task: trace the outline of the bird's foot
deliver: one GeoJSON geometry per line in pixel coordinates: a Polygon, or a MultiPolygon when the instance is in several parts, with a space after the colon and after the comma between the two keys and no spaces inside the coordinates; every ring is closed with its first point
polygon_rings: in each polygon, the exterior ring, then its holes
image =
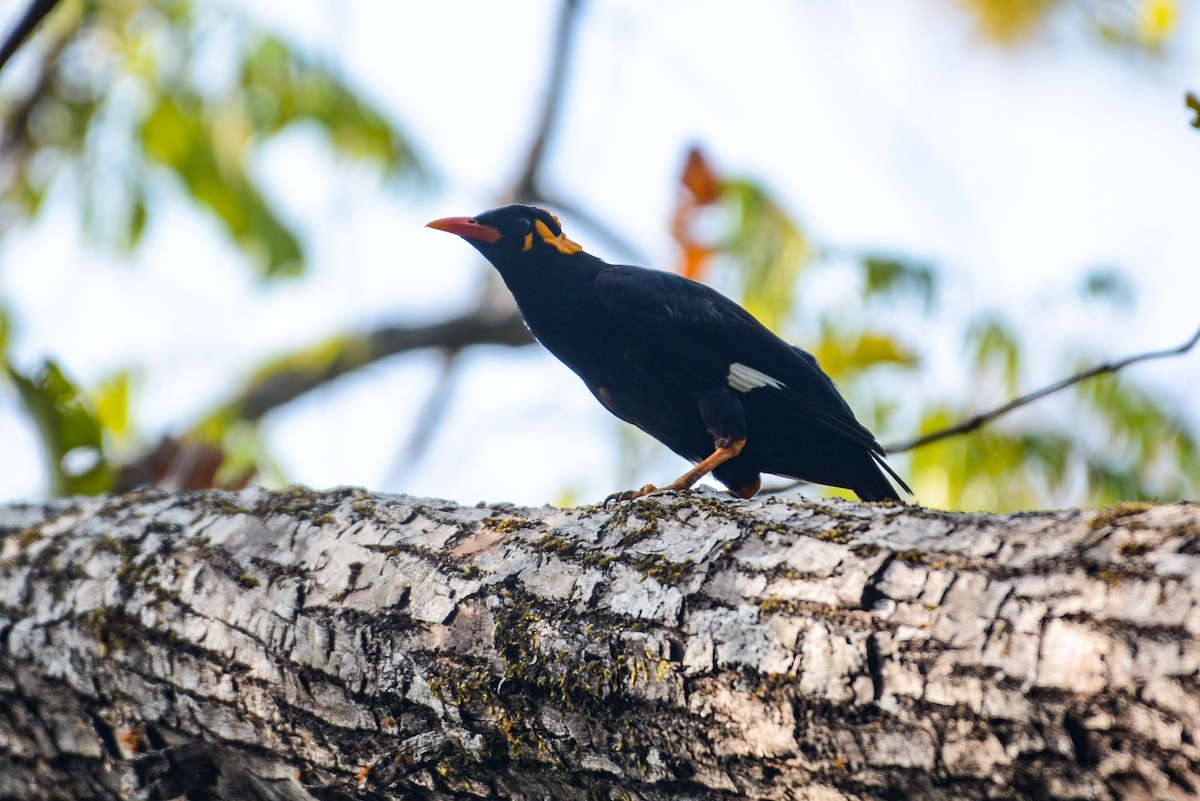
{"type": "MultiPolygon", "coordinates": [[[[630,501],[663,490],[653,484],[647,484],[637,490],[631,490],[613,493],[606,497],[602,505],[606,507],[613,502],[618,502],[630,501]]],[[[664,489],[671,489],[671,487],[663,488],[664,489]]]]}

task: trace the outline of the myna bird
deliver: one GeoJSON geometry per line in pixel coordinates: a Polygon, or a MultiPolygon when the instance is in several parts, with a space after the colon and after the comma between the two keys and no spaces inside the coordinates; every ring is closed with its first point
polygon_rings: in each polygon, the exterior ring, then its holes
{"type": "Polygon", "coordinates": [[[650,486],[609,496],[623,501],[664,490],[686,490],[709,472],[741,498],[750,498],[760,491],[762,472],[853,490],[863,501],[900,500],[887,475],[911,494],[909,487],[884,461],[884,449],[856,417],[812,355],[780,339],[735,302],[707,286],[673,273],[605,263],[565,236],[557,218],[542,209],[513,204],[471,217],[442,218],[427,225],[468,240],[500,273],[535,338],[578,375],[609,412],[638,427],[696,466],[665,487],[650,486]]]}

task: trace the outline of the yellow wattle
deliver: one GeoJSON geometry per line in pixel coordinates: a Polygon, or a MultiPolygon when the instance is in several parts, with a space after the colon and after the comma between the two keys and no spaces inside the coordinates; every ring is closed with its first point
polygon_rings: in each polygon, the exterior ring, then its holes
{"type": "Polygon", "coordinates": [[[545,242],[555,248],[561,253],[565,255],[572,255],[579,252],[584,248],[567,238],[564,234],[554,235],[546,224],[540,220],[535,220],[535,229],[545,242]]]}

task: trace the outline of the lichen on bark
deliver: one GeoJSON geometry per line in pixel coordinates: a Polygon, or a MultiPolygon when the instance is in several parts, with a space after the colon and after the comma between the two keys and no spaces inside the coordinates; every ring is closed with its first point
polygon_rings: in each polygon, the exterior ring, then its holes
{"type": "Polygon", "coordinates": [[[655,496],[608,508],[465,507],[428,499],[293,487],[278,491],[155,493],[0,507],[0,798],[165,798],[188,793],[214,798],[1079,798],[1192,798],[1200,787],[1196,730],[1200,722],[1200,505],[1184,504],[1012,515],[952,514],[912,507],[774,498],[737,501],[711,491],[655,496]]]}

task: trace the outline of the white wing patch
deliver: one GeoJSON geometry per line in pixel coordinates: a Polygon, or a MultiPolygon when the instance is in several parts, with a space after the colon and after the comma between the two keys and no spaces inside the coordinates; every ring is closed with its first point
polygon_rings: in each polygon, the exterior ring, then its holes
{"type": "Polygon", "coordinates": [[[737,362],[730,365],[727,381],[731,388],[743,393],[747,393],[755,389],[769,386],[775,389],[786,388],[782,382],[760,371],[737,362]]]}

